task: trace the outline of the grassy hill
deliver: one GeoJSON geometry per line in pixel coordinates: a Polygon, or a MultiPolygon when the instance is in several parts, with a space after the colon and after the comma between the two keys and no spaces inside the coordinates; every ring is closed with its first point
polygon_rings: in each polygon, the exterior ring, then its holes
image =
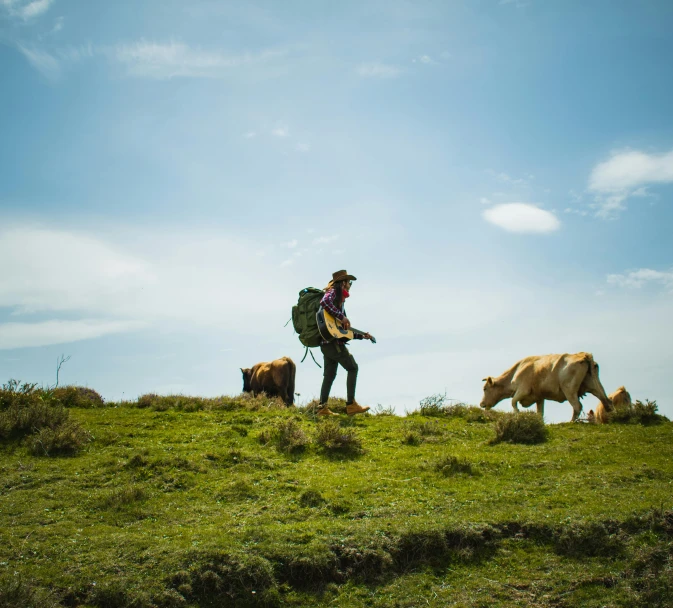
{"type": "Polygon", "coordinates": [[[387,412],[333,421],[316,420],[309,409],[283,408],[276,400],[243,396],[213,399],[144,396],[136,402],[103,404],[92,391],[45,391],[13,385],[0,392],[0,607],[93,606],[102,608],[204,606],[673,606],[673,424],[655,416],[648,419],[658,424],[554,424],[533,445],[493,441],[511,415],[487,415],[472,407],[431,407],[402,419],[387,412]]]}

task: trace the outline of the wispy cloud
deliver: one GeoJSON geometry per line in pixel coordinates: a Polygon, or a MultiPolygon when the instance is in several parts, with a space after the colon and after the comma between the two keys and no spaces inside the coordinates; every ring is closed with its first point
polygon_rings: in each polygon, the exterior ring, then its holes
{"type": "Polygon", "coordinates": [[[621,211],[626,209],[625,201],[630,197],[639,196],[650,196],[646,186],[656,184],[673,183],[673,150],[669,152],[660,154],[650,154],[636,150],[613,151],[609,159],[598,164],[593,168],[589,180],[589,191],[593,192],[595,196],[596,215],[605,219],[617,217],[621,211]]]}
{"type": "Polygon", "coordinates": [[[321,236],[314,239],[312,243],[315,245],[323,244],[327,244],[336,241],[339,237],[338,233],[337,235],[325,236],[321,236]]]}
{"type": "Polygon", "coordinates": [[[271,134],[276,137],[283,138],[288,137],[289,135],[289,130],[287,126],[282,125],[272,129],[271,134]]]}
{"type": "Polygon", "coordinates": [[[402,71],[399,68],[393,65],[376,62],[371,62],[367,63],[363,63],[356,67],[356,71],[361,77],[368,78],[389,79],[398,77],[402,71]]]}
{"type": "Polygon", "coordinates": [[[659,271],[647,268],[643,268],[622,274],[610,274],[606,277],[608,283],[619,287],[635,289],[639,289],[648,284],[659,284],[669,289],[673,290],[673,270],[667,271],[659,271]]]}
{"type": "Polygon", "coordinates": [[[106,335],[140,330],[147,324],[139,321],[129,321],[86,319],[79,320],[54,320],[32,323],[16,322],[0,324],[0,350],[51,345],[56,344],[73,342],[100,337],[106,335]]]}
{"type": "Polygon", "coordinates": [[[49,80],[54,81],[58,80],[61,76],[64,69],[73,64],[83,60],[94,56],[96,52],[94,48],[90,45],[85,45],[77,47],[68,47],[60,49],[54,53],[50,53],[36,47],[31,47],[23,45],[17,45],[18,49],[28,61],[31,66],[49,80]]]}
{"type": "Polygon", "coordinates": [[[176,42],[166,43],[158,43],[143,40],[133,43],[116,45],[111,54],[113,59],[126,68],[128,75],[158,79],[168,79],[176,77],[189,77],[218,78],[226,76],[232,70],[240,67],[268,62],[284,55],[284,51],[270,50],[254,53],[247,53],[235,55],[228,55],[218,51],[209,51],[176,42]]]}
{"type": "Polygon", "coordinates": [[[34,48],[30,48],[19,44],[18,49],[24,56],[28,60],[29,64],[47,79],[53,81],[57,80],[61,74],[61,63],[52,55],[44,51],[34,48]]]}
{"type": "Polygon", "coordinates": [[[530,180],[534,179],[533,175],[529,174],[524,177],[515,178],[511,176],[505,172],[497,172],[489,168],[486,172],[500,181],[507,184],[512,185],[524,185],[528,184],[530,180]]]}
{"type": "Polygon", "coordinates": [[[50,7],[53,3],[53,0],[35,0],[28,2],[24,2],[17,0],[2,0],[0,4],[6,8],[10,16],[19,18],[25,21],[33,19],[47,12],[50,7]]]}
{"type": "Polygon", "coordinates": [[[555,214],[531,204],[517,202],[497,205],[482,212],[483,219],[507,231],[517,233],[548,233],[560,229],[560,223],[555,214]]]}
{"type": "Polygon", "coordinates": [[[286,247],[287,248],[292,249],[296,248],[298,244],[298,240],[297,239],[293,239],[293,240],[281,244],[282,247],[286,247]]]}
{"type": "Polygon", "coordinates": [[[295,147],[296,150],[300,152],[308,152],[312,149],[310,143],[304,142],[299,142],[295,147]]]}

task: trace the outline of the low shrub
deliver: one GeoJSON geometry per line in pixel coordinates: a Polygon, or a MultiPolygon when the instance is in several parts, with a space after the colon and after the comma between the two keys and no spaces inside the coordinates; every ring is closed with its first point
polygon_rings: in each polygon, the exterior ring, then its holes
{"type": "Polygon", "coordinates": [[[494,444],[502,442],[506,442],[524,444],[536,444],[545,442],[548,437],[548,430],[544,423],[543,419],[537,413],[527,412],[515,413],[504,414],[495,422],[495,436],[490,443],[494,444]]]}
{"type": "Polygon", "coordinates": [[[420,445],[423,441],[422,436],[415,430],[410,429],[405,431],[402,439],[402,443],[406,445],[416,446],[420,445]]]}
{"type": "Polygon", "coordinates": [[[176,579],[178,589],[181,593],[192,592],[186,599],[194,600],[201,605],[215,606],[234,605],[250,606],[263,605],[277,605],[277,588],[271,563],[265,558],[249,553],[229,553],[222,551],[213,551],[205,554],[195,555],[190,559],[189,582],[183,582],[182,577],[176,579]]]}
{"type": "Polygon", "coordinates": [[[358,437],[354,428],[344,428],[336,421],[332,419],[327,419],[319,423],[317,429],[315,437],[315,442],[325,450],[329,452],[337,452],[360,453],[363,451],[361,439],[358,437]]]}
{"type": "Polygon", "coordinates": [[[104,407],[105,402],[102,396],[93,389],[87,387],[75,386],[56,387],[51,391],[54,399],[60,402],[65,407],[89,408],[104,407]]]}
{"type": "Polygon", "coordinates": [[[421,415],[431,417],[435,416],[437,417],[446,415],[446,403],[447,399],[446,394],[434,394],[425,398],[420,401],[420,407],[418,411],[421,415]]]}
{"type": "Polygon", "coordinates": [[[555,549],[559,554],[572,557],[606,557],[617,556],[621,554],[625,546],[623,537],[618,530],[611,530],[604,522],[591,522],[568,525],[560,529],[555,536],[554,541],[555,549]]]}
{"type": "Polygon", "coordinates": [[[470,462],[463,458],[459,458],[455,456],[450,455],[442,458],[434,464],[434,469],[445,477],[460,474],[466,474],[472,476],[477,473],[470,462]]]}
{"type": "Polygon", "coordinates": [[[612,423],[627,424],[639,424],[646,425],[659,424],[668,420],[665,416],[658,414],[658,407],[655,401],[651,401],[646,399],[644,403],[638,400],[630,407],[617,408],[612,412],[608,414],[608,422],[612,423]]]}
{"type": "Polygon", "coordinates": [[[48,591],[35,582],[26,580],[16,572],[13,574],[5,574],[0,577],[0,608],[60,608],[61,604],[53,595],[53,593],[48,591]]]}
{"type": "Polygon", "coordinates": [[[324,504],[326,501],[320,493],[320,492],[313,490],[306,490],[300,497],[299,502],[300,506],[305,507],[318,507],[324,504]]]}
{"type": "Polygon", "coordinates": [[[310,442],[310,440],[294,417],[287,420],[280,420],[273,426],[262,430],[257,437],[259,442],[264,445],[273,444],[279,451],[287,453],[297,453],[305,449],[310,442]]]}
{"type": "Polygon", "coordinates": [[[140,486],[128,484],[110,491],[102,500],[102,506],[105,508],[118,510],[130,505],[146,500],[147,494],[145,490],[140,486]]]}
{"type": "Polygon", "coordinates": [[[28,437],[28,443],[31,451],[34,455],[43,456],[66,455],[75,455],[93,439],[90,433],[86,430],[77,422],[68,418],[63,423],[58,425],[53,428],[48,426],[41,429],[36,433],[28,437]]]}

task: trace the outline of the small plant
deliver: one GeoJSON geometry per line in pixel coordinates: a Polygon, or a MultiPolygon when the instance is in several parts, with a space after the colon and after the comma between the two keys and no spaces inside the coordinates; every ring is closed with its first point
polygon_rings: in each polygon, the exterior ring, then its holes
{"type": "Polygon", "coordinates": [[[627,424],[640,424],[644,425],[659,424],[668,420],[666,417],[658,414],[658,407],[655,401],[651,401],[646,399],[644,403],[638,400],[629,408],[617,408],[608,414],[608,422],[612,423],[627,424]]]}
{"type": "Polygon", "coordinates": [[[54,388],[52,391],[53,398],[58,401],[64,406],[70,408],[72,407],[83,408],[104,407],[104,398],[93,389],[87,387],[73,386],[66,386],[64,387],[54,388]]]}
{"type": "Polygon", "coordinates": [[[420,401],[420,406],[419,413],[424,416],[443,416],[445,413],[445,405],[447,400],[446,393],[442,394],[434,394],[425,398],[420,401]]]}
{"type": "Polygon", "coordinates": [[[143,501],[147,498],[146,492],[142,487],[134,485],[126,485],[110,492],[103,500],[102,504],[104,508],[116,509],[118,510],[138,502],[143,501]]]}
{"type": "Polygon", "coordinates": [[[423,441],[422,437],[416,430],[408,429],[404,434],[402,439],[402,443],[406,445],[416,446],[420,445],[423,441]]]}
{"type": "Polygon", "coordinates": [[[495,444],[502,442],[506,442],[524,444],[536,444],[545,442],[548,437],[548,430],[545,425],[543,420],[537,413],[524,412],[520,413],[503,414],[495,423],[495,436],[490,443],[495,444]]]}
{"type": "Polygon", "coordinates": [[[341,452],[362,453],[362,443],[354,428],[344,428],[336,421],[329,419],[319,423],[317,430],[315,439],[317,444],[329,452],[341,452]]]}
{"type": "Polygon", "coordinates": [[[555,536],[555,544],[558,554],[574,557],[604,557],[620,555],[624,548],[624,540],[619,534],[610,530],[603,522],[592,522],[585,524],[576,524],[564,526],[555,536]]]}
{"type": "Polygon", "coordinates": [[[466,474],[471,476],[477,474],[470,462],[463,458],[459,458],[455,456],[450,455],[442,458],[434,465],[434,469],[445,477],[460,474],[466,474]]]}
{"type": "Polygon", "coordinates": [[[377,416],[395,416],[396,414],[394,407],[390,405],[388,406],[384,406],[378,403],[373,409],[371,413],[377,416]]]}
{"type": "Polygon", "coordinates": [[[296,419],[292,418],[288,420],[277,422],[274,427],[263,429],[258,436],[258,441],[264,445],[274,443],[279,451],[287,453],[296,453],[304,450],[310,442],[309,438],[302,429],[296,419]]]}
{"type": "Polygon", "coordinates": [[[318,507],[322,505],[326,502],[325,500],[319,492],[314,490],[307,490],[300,496],[299,503],[301,506],[306,508],[311,507],[318,507]]]}
{"type": "Polygon", "coordinates": [[[83,428],[80,424],[73,420],[69,419],[53,428],[48,426],[41,429],[36,433],[29,437],[28,442],[31,451],[34,455],[43,456],[66,455],[75,455],[92,440],[91,434],[83,428]]]}

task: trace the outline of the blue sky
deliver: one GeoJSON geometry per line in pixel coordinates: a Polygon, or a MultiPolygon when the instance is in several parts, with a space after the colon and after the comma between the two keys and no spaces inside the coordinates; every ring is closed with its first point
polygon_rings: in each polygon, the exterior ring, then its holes
{"type": "MultiPolygon", "coordinates": [[[[673,2],[523,0],[319,2],[152,1],[78,2],[63,0],[0,0],[0,377],[53,384],[58,355],[72,355],[61,371],[61,382],[90,385],[109,399],[132,398],[147,392],[211,395],[240,392],[240,367],[284,355],[300,360],[302,347],[285,322],[302,286],[324,286],[333,271],[344,268],[358,276],[348,308],[353,324],[376,335],[378,344],[357,343],[351,348],[360,365],[359,402],[394,406],[400,413],[417,408],[419,399],[436,392],[474,404],[480,399],[483,376],[499,374],[522,356],[590,350],[601,366],[601,379],[609,393],[624,383],[635,398],[656,399],[662,412],[673,418],[673,246],[669,238],[673,219],[673,2]]],[[[299,365],[297,387],[303,402],[317,396],[322,372],[309,361],[299,365]]],[[[569,404],[548,404],[547,420],[570,420],[569,404]]],[[[338,375],[333,394],[345,394],[345,376],[338,375]]]]}

